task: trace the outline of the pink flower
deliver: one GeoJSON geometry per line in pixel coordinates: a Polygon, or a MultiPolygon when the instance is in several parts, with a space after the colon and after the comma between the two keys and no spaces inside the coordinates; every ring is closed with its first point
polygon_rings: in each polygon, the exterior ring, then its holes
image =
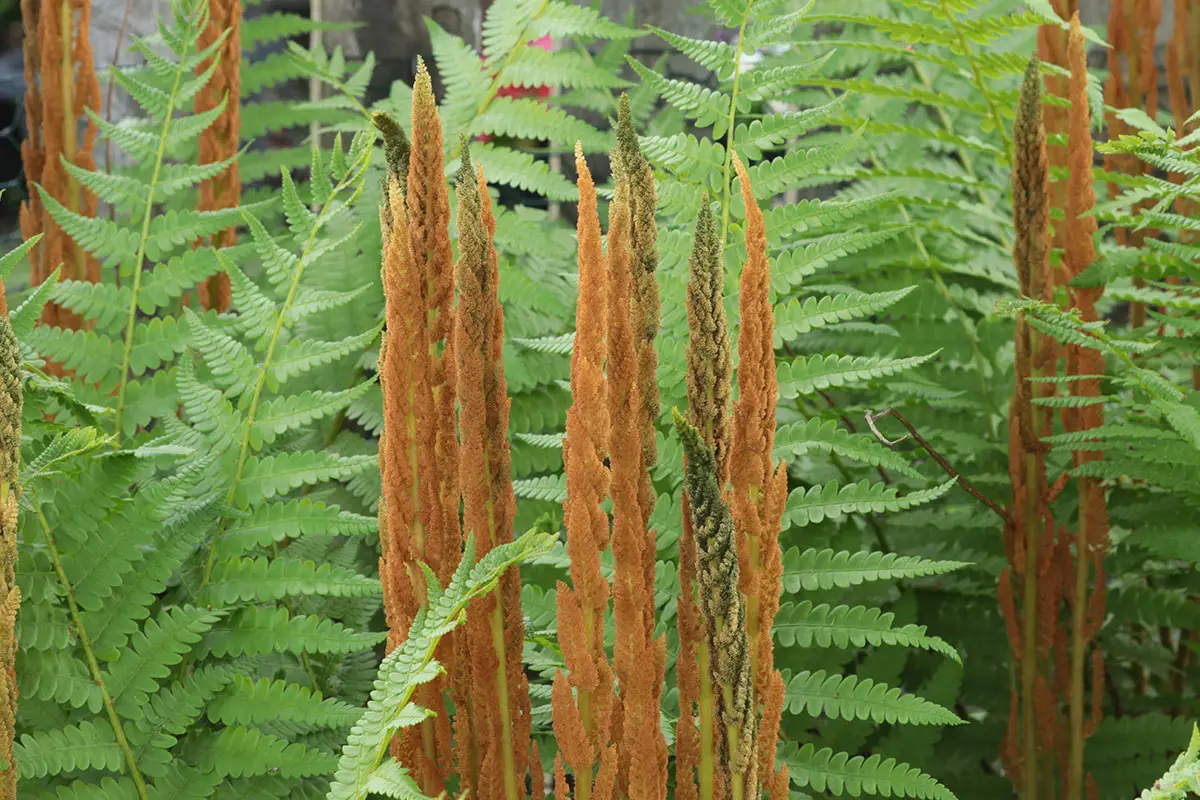
{"type": "MultiPolygon", "coordinates": [[[[516,87],[510,85],[499,88],[496,96],[507,97],[531,97],[542,98],[549,97],[551,93],[550,87],[545,85],[537,87],[516,87]]],[[[552,39],[548,34],[529,43],[532,46],[548,51],[552,49],[552,39]]]]}
{"type": "MultiPolygon", "coordinates": [[[[497,97],[506,97],[517,98],[530,97],[541,99],[549,97],[552,89],[546,85],[534,87],[518,87],[510,85],[500,86],[497,92],[497,97]]],[[[552,39],[548,34],[528,44],[533,47],[538,47],[547,51],[552,50],[552,39]]],[[[482,134],[477,137],[480,142],[489,142],[493,138],[488,134],[482,134]]]]}

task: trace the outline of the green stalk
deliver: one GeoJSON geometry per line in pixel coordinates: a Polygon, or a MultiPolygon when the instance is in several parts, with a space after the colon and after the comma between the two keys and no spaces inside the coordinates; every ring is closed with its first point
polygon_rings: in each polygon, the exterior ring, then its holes
{"type": "MultiPolygon", "coordinates": [[[[250,453],[251,433],[275,353],[278,347],[286,318],[294,302],[305,268],[306,261],[316,243],[316,237],[326,218],[330,215],[334,201],[340,192],[364,176],[369,162],[370,150],[366,149],[363,163],[356,165],[357,171],[352,175],[345,178],[335,187],[321,209],[306,240],[286,295],[275,321],[255,384],[243,428],[233,479],[225,500],[227,506],[232,505],[250,453]]],[[[215,562],[215,546],[226,522],[222,519],[218,530],[209,546],[204,572],[197,594],[208,585],[215,562]]],[[[361,190],[361,184],[355,192],[355,198],[361,190]]]]}
{"type": "MultiPolygon", "coordinates": [[[[733,759],[739,748],[741,732],[739,726],[735,724],[726,724],[726,731],[729,753],[729,773],[726,778],[729,780],[730,796],[733,800],[743,800],[745,789],[744,783],[745,777],[743,773],[735,771],[732,767],[733,759]]],[[[721,688],[724,701],[727,707],[733,707],[733,696],[732,687],[724,683],[721,688]]]]}
{"type": "MultiPolygon", "coordinates": [[[[964,171],[972,180],[977,180],[977,175],[966,148],[957,147],[964,171]]],[[[954,134],[953,125],[944,107],[939,105],[934,108],[939,121],[947,133],[954,134]]],[[[934,86],[932,81],[920,63],[914,62],[913,67],[915,73],[927,90],[934,91],[934,86]]],[[[1010,150],[1012,146],[999,124],[998,118],[995,117],[998,131],[1010,162],[1015,158],[1010,150]]],[[[976,194],[981,203],[988,205],[990,202],[984,192],[983,186],[977,183],[976,188],[976,194]]],[[[1002,243],[1003,249],[1010,250],[1012,243],[1006,239],[1002,243]]]]}
{"type": "Polygon", "coordinates": [[[74,589],[67,576],[50,526],[40,506],[35,503],[33,510],[38,519],[44,535],[55,574],[66,593],[68,609],[74,628],[85,656],[91,678],[100,691],[106,714],[134,785],[139,800],[149,800],[149,792],[145,780],[138,767],[137,762],[112,699],[103,681],[103,676],[94,652],[91,641],[83,622],[75,596],[74,589]]]}
{"type": "MultiPolygon", "coordinates": [[[[541,0],[539,7],[531,13],[521,30],[517,43],[506,55],[500,66],[493,75],[489,89],[465,127],[484,113],[498,94],[505,71],[530,38],[529,30],[533,23],[538,20],[549,6],[551,0],[541,0]]],[[[449,156],[450,161],[461,155],[462,143],[467,140],[460,138],[459,142],[452,147],[449,156]]]]}
{"type": "MultiPolygon", "coordinates": [[[[579,709],[583,727],[590,741],[595,741],[595,733],[593,729],[592,706],[592,694],[590,690],[578,689],[578,696],[579,709]]],[[[588,765],[586,772],[575,776],[575,800],[590,800],[594,773],[592,765],[588,765]]],[[[591,644],[595,632],[592,613],[588,611],[584,616],[585,641],[591,644]]]]}
{"type": "Polygon", "coordinates": [[[987,85],[982,76],[969,42],[956,22],[956,16],[960,12],[947,8],[946,0],[940,0],[944,18],[958,39],[959,47],[966,58],[971,69],[973,82],[976,88],[983,97],[988,107],[997,133],[1000,137],[1010,164],[1014,158],[1011,141],[1005,134],[1005,127],[999,114],[999,110],[992,96],[987,89],[987,85]]]}
{"type": "MultiPolygon", "coordinates": [[[[738,752],[742,734],[746,734],[737,723],[725,723],[725,732],[727,740],[728,756],[723,766],[727,771],[726,778],[728,790],[728,796],[733,800],[743,800],[745,793],[745,774],[734,769],[735,758],[738,752]]],[[[733,684],[721,683],[720,688],[722,699],[727,710],[734,709],[733,684]]],[[[716,624],[717,630],[723,630],[725,626],[725,618],[717,618],[716,624]]]]}
{"type": "Polygon", "coordinates": [[[492,643],[498,657],[498,665],[495,676],[498,698],[500,716],[502,757],[505,793],[508,800],[522,800],[519,792],[513,752],[511,714],[509,706],[507,667],[505,660],[504,635],[500,591],[498,587],[494,590],[496,597],[496,604],[492,611],[491,618],[492,643]]]}
{"type": "Polygon", "coordinates": [[[711,677],[711,658],[707,643],[699,642],[700,696],[700,719],[699,723],[700,733],[701,756],[699,768],[699,800],[714,800],[715,792],[715,740],[714,703],[715,699],[711,677]]]}
{"type": "Polygon", "coordinates": [[[1025,454],[1025,521],[1026,525],[1025,564],[1022,609],[1024,614],[1022,639],[1021,698],[1024,761],[1023,772],[1024,793],[1021,800],[1038,800],[1038,756],[1034,698],[1036,690],[1038,666],[1037,641],[1037,606],[1038,596],[1037,555],[1040,542],[1040,519],[1036,494],[1037,478],[1037,454],[1025,454]]]}
{"type": "Polygon", "coordinates": [[[171,90],[169,94],[151,176],[150,185],[146,198],[137,253],[132,263],[133,277],[130,302],[125,326],[122,357],[117,394],[114,422],[115,446],[120,447],[122,436],[122,424],[125,407],[133,340],[145,259],[154,206],[153,202],[166,153],[168,139],[187,57],[192,38],[189,30],[188,43],[180,55],[171,90]]]}
{"type": "MultiPolygon", "coordinates": [[[[988,429],[989,437],[994,440],[996,435],[994,420],[1004,415],[992,405],[993,394],[984,368],[990,366],[981,348],[977,331],[966,313],[954,300],[926,248],[920,234],[913,226],[913,220],[906,206],[900,203],[899,208],[905,224],[910,227],[910,234],[922,259],[928,266],[930,276],[939,295],[959,320],[972,350],[972,354],[978,378],[981,399],[989,411],[988,429]]],[[[869,149],[868,155],[876,169],[881,169],[882,165],[873,149],[869,149]]]]}
{"type": "Polygon", "coordinates": [[[735,127],[737,104],[740,93],[741,61],[744,50],[746,29],[755,0],[748,0],[739,28],[734,57],[734,70],[727,124],[725,161],[723,166],[722,189],[722,218],[720,238],[722,257],[730,218],[730,209],[732,174],[732,160],[735,144],[735,127]]]}
{"type": "Polygon", "coordinates": [[[1083,763],[1085,739],[1084,720],[1084,676],[1086,656],[1085,613],[1088,572],[1089,568],[1087,558],[1088,544],[1087,515],[1087,503],[1090,498],[1091,482],[1085,479],[1079,489],[1089,489],[1080,493],[1076,546],[1075,596],[1072,611],[1072,640],[1069,693],[1069,756],[1066,800],[1080,800],[1083,796],[1083,763]]]}

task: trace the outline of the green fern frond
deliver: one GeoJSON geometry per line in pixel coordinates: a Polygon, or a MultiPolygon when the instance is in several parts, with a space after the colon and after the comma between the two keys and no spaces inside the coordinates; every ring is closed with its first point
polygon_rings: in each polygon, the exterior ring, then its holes
{"type": "Polygon", "coordinates": [[[810,600],[793,604],[788,602],[781,606],[776,623],[776,637],[783,646],[818,647],[835,647],[839,648],[890,645],[921,648],[939,653],[956,661],[960,660],[955,649],[939,637],[928,636],[924,626],[914,625],[893,626],[894,614],[863,606],[852,607],[843,605],[835,607],[828,604],[814,605],[810,600]]]}
{"type": "Polygon", "coordinates": [[[821,670],[814,672],[801,672],[792,677],[786,688],[786,699],[788,711],[793,714],[807,714],[814,717],[824,716],[834,719],[857,720],[869,720],[877,724],[954,725],[965,724],[957,715],[939,705],[867,678],[861,679],[855,676],[828,675],[821,670]]]}
{"type": "Polygon", "coordinates": [[[819,750],[811,743],[798,748],[794,744],[785,749],[785,757],[793,783],[802,788],[811,787],[816,791],[836,796],[848,795],[854,797],[864,794],[918,798],[922,800],[954,800],[954,795],[939,782],[912,766],[876,755],[867,757],[838,753],[829,748],[819,750]]]}
{"type": "Polygon", "coordinates": [[[857,385],[877,378],[888,377],[924,364],[937,357],[938,351],[924,356],[897,358],[874,356],[825,356],[799,357],[789,362],[784,362],[779,369],[780,393],[781,397],[788,399],[826,389],[857,385]]]}
{"type": "Polygon", "coordinates": [[[969,566],[968,562],[931,560],[915,556],[902,556],[892,553],[862,551],[853,553],[845,551],[837,552],[832,549],[819,550],[811,549],[802,552],[794,548],[784,554],[783,584],[788,593],[846,588],[871,581],[907,579],[944,574],[969,566]]]}

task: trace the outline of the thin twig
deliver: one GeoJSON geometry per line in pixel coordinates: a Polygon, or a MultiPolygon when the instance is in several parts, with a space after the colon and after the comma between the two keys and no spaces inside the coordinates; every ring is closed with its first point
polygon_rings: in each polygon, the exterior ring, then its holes
{"type": "MultiPolygon", "coordinates": [[[[851,418],[841,410],[832,396],[827,392],[823,390],[817,390],[817,393],[827,402],[831,409],[838,413],[841,420],[851,432],[857,434],[858,431],[851,418]]],[[[884,484],[889,485],[892,483],[891,478],[882,465],[876,465],[876,469],[884,484]]]]}
{"type": "Polygon", "coordinates": [[[912,424],[898,412],[890,407],[881,412],[875,413],[869,410],[865,412],[865,419],[873,434],[884,444],[890,447],[911,438],[927,452],[943,469],[946,473],[956,480],[962,488],[997,514],[1008,524],[1012,524],[1012,519],[1008,511],[996,503],[981,492],[955,469],[950,463],[923,438],[912,424]],[[891,441],[881,433],[876,426],[876,421],[888,416],[894,416],[908,431],[906,435],[891,441]]]}

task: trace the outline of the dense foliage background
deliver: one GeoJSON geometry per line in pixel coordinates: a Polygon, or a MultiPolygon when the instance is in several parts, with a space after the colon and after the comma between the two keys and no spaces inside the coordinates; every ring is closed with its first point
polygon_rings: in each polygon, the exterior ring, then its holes
{"type": "MultiPolygon", "coordinates": [[[[238,0],[178,0],[156,36],[134,43],[143,64],[114,73],[143,115],[105,120],[87,46],[87,0],[26,1],[27,123],[23,244],[0,262],[10,283],[5,420],[0,503],[19,502],[19,521],[4,520],[4,783],[0,798],[419,797],[430,788],[384,755],[397,730],[434,730],[415,705],[453,653],[439,642],[517,561],[533,757],[519,794],[566,793],[550,686],[565,663],[557,585],[569,577],[563,458],[580,279],[575,144],[598,179],[602,228],[612,231],[617,117],[623,94],[657,190],[654,283],[658,290],[656,458],[649,467],[653,632],[666,638],[659,731],[673,748],[683,713],[678,678],[685,459],[671,409],[689,409],[689,282],[708,253],[736,354],[742,267],[757,256],[747,198],[763,208],[778,394],[772,458],[785,463],[780,609],[774,619],[773,656],[786,688],[777,749],[794,797],[1127,798],[1156,782],[1200,718],[1200,526],[1196,217],[1200,170],[1191,118],[1200,102],[1200,9],[1180,0],[1161,76],[1154,54],[1158,0],[1115,1],[1109,25],[1068,37],[1069,2],[1001,0],[712,0],[702,9],[726,35],[707,41],[604,17],[589,5],[561,0],[494,0],[483,21],[480,52],[430,21],[449,241],[461,259],[459,160],[466,150],[491,187],[511,470],[516,542],[445,561],[426,616],[389,638],[380,573],[381,438],[385,421],[379,367],[391,192],[437,195],[431,178],[376,141],[385,113],[421,148],[431,134],[412,116],[425,97],[403,82],[368,107],[373,62],[296,44],[252,58],[255,46],[303,37],[316,23],[286,12],[244,19],[238,0]],[[262,89],[303,79],[323,87],[309,103],[263,100],[262,89]],[[1034,211],[1017,187],[1039,165],[1050,179],[1044,207],[1034,211]],[[1050,225],[1046,269],[1023,260],[1038,218],[1050,225]],[[644,37],[657,37],[674,55],[646,64],[628,53],[644,37]],[[700,207],[712,212],[709,251],[697,247],[700,207]]],[[[1198,793],[1194,745],[1152,797],[1198,793]]],[[[666,792],[688,797],[673,757],[666,792]]],[[[618,780],[621,796],[650,796],[618,780]]]]}

